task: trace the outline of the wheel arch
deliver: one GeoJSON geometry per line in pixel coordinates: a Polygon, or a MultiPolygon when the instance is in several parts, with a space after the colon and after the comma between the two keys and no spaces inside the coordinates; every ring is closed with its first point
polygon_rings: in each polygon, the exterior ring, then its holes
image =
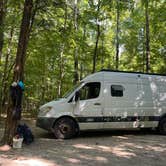
{"type": "Polygon", "coordinates": [[[160,120],[163,120],[161,119],[166,118],[166,113],[165,113],[160,116],[160,120]]]}
{"type": "Polygon", "coordinates": [[[161,115],[159,119],[158,128],[162,120],[166,118],[166,113],[165,113],[161,115]]]}

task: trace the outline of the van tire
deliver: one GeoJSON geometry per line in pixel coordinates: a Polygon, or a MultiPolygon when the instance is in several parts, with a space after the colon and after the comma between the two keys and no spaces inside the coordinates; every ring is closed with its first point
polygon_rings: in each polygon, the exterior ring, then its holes
{"type": "Polygon", "coordinates": [[[55,131],[53,131],[56,138],[59,139],[69,139],[77,135],[78,131],[78,126],[71,118],[67,117],[63,117],[63,118],[58,119],[55,124],[53,130],[55,131]]]}
{"type": "Polygon", "coordinates": [[[160,121],[159,126],[159,130],[160,134],[165,135],[166,135],[166,118],[164,118],[160,121]]]}

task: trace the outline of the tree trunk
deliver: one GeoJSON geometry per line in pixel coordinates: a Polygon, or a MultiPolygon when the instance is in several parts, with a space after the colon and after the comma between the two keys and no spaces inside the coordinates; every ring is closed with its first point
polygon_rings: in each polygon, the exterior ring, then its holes
{"type": "Polygon", "coordinates": [[[97,10],[97,15],[96,19],[97,31],[96,39],[94,52],[93,57],[93,67],[92,72],[93,74],[96,70],[96,64],[97,54],[98,46],[100,35],[100,26],[98,21],[99,21],[98,17],[100,10],[100,0],[98,1],[97,10]]]}
{"type": "Polygon", "coordinates": [[[82,38],[83,42],[82,51],[81,61],[80,68],[80,80],[82,80],[84,76],[85,68],[84,66],[86,54],[85,56],[85,50],[86,44],[85,46],[86,36],[86,24],[84,24],[83,31],[83,37],[82,38]]]}
{"type": "Polygon", "coordinates": [[[150,69],[150,37],[149,32],[150,34],[149,29],[149,9],[148,11],[149,4],[149,0],[146,0],[145,7],[145,12],[146,26],[146,72],[149,73],[150,69]]]}
{"type": "MultiPolygon", "coordinates": [[[[4,38],[4,19],[6,11],[6,6],[7,0],[6,1],[4,0],[0,0],[0,67],[1,65],[2,51],[3,50],[4,38]]],[[[0,118],[1,116],[2,107],[1,109],[2,102],[2,87],[0,87],[0,118]]],[[[3,77],[2,73],[0,73],[0,82],[2,77],[3,77]]]]}
{"type": "Polygon", "coordinates": [[[14,72],[14,81],[23,80],[24,68],[25,61],[26,55],[26,51],[28,43],[28,41],[30,33],[31,19],[32,14],[32,10],[33,0],[25,0],[24,7],[23,17],[21,27],[20,33],[18,46],[16,58],[16,62],[14,72]]]}
{"type": "MultiPolygon", "coordinates": [[[[58,88],[58,98],[62,97],[62,88],[64,73],[64,68],[63,70],[64,66],[64,54],[65,44],[64,41],[61,45],[60,52],[59,67],[59,73],[58,88]]],[[[64,23],[63,28],[64,26],[64,31],[66,31],[66,28],[68,16],[68,9],[67,2],[66,0],[65,9],[65,14],[64,23]]],[[[62,33],[62,37],[65,42],[65,39],[63,35],[63,31],[62,33]]]]}
{"type": "Polygon", "coordinates": [[[100,26],[98,23],[97,28],[97,32],[96,39],[94,52],[93,59],[93,68],[92,72],[93,74],[96,70],[96,65],[97,53],[99,40],[100,34],[100,26]]]}
{"type": "MultiPolygon", "coordinates": [[[[32,13],[33,0],[25,0],[24,4],[24,8],[22,21],[20,29],[20,33],[18,45],[16,57],[16,61],[14,69],[14,74],[13,81],[16,81],[23,80],[24,71],[24,67],[25,63],[26,53],[28,42],[29,37],[30,33],[30,25],[32,13]]],[[[18,120],[13,119],[12,114],[13,108],[14,110],[12,103],[11,98],[9,98],[7,112],[7,116],[5,128],[4,137],[3,141],[8,144],[10,144],[12,143],[12,139],[15,133],[18,121],[18,120]]]]}
{"type": "Polygon", "coordinates": [[[4,32],[3,34],[4,30],[4,19],[6,8],[6,6],[7,0],[0,0],[0,63],[1,65],[2,52],[4,40],[4,32]]]}
{"type": "MultiPolygon", "coordinates": [[[[78,47],[76,43],[74,50],[74,84],[76,84],[79,80],[78,64],[78,47]]],[[[78,0],[75,0],[74,7],[74,28],[75,34],[77,34],[78,28],[78,0]]],[[[76,39],[75,40],[76,42],[76,39]]]]}
{"type": "Polygon", "coordinates": [[[102,46],[101,59],[101,70],[104,69],[104,57],[105,59],[104,52],[104,36],[102,36],[102,46]]]}
{"type": "Polygon", "coordinates": [[[120,17],[120,13],[119,4],[119,0],[117,0],[117,4],[116,11],[117,9],[116,18],[116,70],[120,69],[119,68],[119,31],[120,33],[119,24],[120,19],[119,21],[120,17]]]}
{"type": "Polygon", "coordinates": [[[1,118],[1,114],[2,110],[5,110],[4,105],[5,107],[5,102],[7,98],[8,93],[7,92],[7,86],[8,74],[7,76],[9,64],[9,59],[11,52],[12,42],[14,30],[13,26],[10,33],[10,37],[8,43],[8,48],[5,60],[5,64],[4,68],[2,81],[1,85],[2,89],[1,87],[1,92],[0,107],[0,116],[1,118]]]}
{"type": "Polygon", "coordinates": [[[62,82],[63,78],[63,58],[64,46],[65,48],[64,44],[64,42],[61,47],[60,57],[59,62],[59,73],[58,88],[58,98],[62,97],[62,84],[63,80],[62,82]]]}

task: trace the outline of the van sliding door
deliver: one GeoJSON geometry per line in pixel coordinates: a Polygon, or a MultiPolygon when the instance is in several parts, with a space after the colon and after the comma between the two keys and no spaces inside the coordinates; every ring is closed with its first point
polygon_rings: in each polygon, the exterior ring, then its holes
{"type": "Polygon", "coordinates": [[[104,92],[105,100],[105,106],[103,118],[104,120],[104,128],[114,128],[112,129],[119,128],[133,128],[135,120],[136,115],[137,117],[136,105],[135,100],[136,102],[137,92],[137,84],[136,79],[128,79],[128,82],[119,82],[121,81],[115,82],[110,82],[105,83],[105,94],[104,92]]]}

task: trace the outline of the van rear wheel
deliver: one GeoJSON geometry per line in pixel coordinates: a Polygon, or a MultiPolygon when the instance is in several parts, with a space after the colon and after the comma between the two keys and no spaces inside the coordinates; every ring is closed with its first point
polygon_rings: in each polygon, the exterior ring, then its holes
{"type": "Polygon", "coordinates": [[[159,124],[159,130],[160,134],[166,135],[166,118],[165,118],[161,120],[159,124]]]}
{"type": "Polygon", "coordinates": [[[78,132],[78,128],[76,124],[71,118],[65,117],[63,118],[61,118],[55,123],[54,128],[54,136],[55,134],[56,138],[61,139],[68,139],[73,137],[76,136],[77,132],[78,132]]]}

